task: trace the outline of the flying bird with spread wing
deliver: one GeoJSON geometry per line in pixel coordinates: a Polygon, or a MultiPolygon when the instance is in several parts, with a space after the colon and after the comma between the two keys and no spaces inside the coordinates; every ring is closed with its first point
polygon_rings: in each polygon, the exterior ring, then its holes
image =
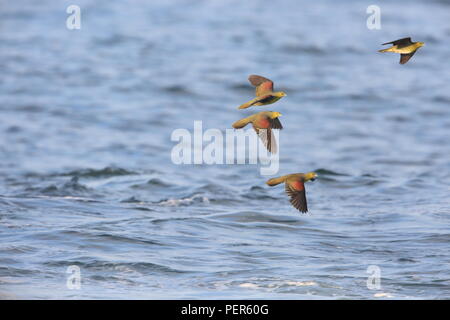
{"type": "Polygon", "coordinates": [[[307,204],[305,188],[305,182],[309,181],[313,181],[317,178],[317,174],[314,172],[310,172],[308,173],[298,173],[286,175],[278,178],[272,178],[265,183],[271,186],[275,186],[281,183],[285,182],[285,190],[289,197],[290,197],[291,205],[301,212],[304,213],[308,212],[307,204]]]}
{"type": "Polygon", "coordinates": [[[278,118],[282,115],[278,112],[267,111],[263,111],[237,121],[232,124],[233,128],[238,129],[242,128],[251,123],[254,129],[258,135],[269,152],[273,153],[277,153],[277,146],[275,137],[271,129],[283,129],[282,124],[278,118]]]}
{"type": "Polygon", "coordinates": [[[400,64],[406,64],[409,60],[416,52],[420,47],[424,46],[424,42],[412,42],[410,37],[406,38],[405,38],[382,44],[383,45],[392,44],[393,46],[389,48],[381,50],[378,51],[381,52],[389,52],[400,53],[401,55],[400,60],[400,64]]]}
{"type": "Polygon", "coordinates": [[[273,92],[273,81],[264,77],[257,75],[250,75],[248,79],[252,85],[256,87],[256,98],[253,99],[241,105],[238,109],[244,109],[248,108],[252,106],[259,106],[264,105],[271,104],[277,101],[286,95],[283,91],[273,92]]]}

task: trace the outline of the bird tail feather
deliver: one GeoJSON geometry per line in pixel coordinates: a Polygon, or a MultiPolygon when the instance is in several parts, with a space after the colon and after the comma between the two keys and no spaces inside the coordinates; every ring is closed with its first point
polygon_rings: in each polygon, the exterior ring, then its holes
{"type": "Polygon", "coordinates": [[[245,103],[238,107],[240,108],[237,109],[245,109],[252,106],[254,104],[255,100],[256,99],[253,99],[245,103]]]}
{"type": "Polygon", "coordinates": [[[232,124],[233,128],[238,129],[245,127],[250,121],[250,119],[249,118],[246,118],[239,120],[235,122],[232,124]]]}
{"type": "Polygon", "coordinates": [[[285,182],[286,178],[286,176],[283,176],[281,177],[269,179],[266,183],[270,186],[274,186],[279,184],[285,182]]]}

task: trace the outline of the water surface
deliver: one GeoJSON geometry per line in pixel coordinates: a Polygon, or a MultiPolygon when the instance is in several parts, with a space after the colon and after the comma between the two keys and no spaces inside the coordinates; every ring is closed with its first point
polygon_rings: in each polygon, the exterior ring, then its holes
{"type": "Polygon", "coordinates": [[[284,0],[265,6],[259,1],[95,1],[76,1],[82,11],[82,30],[66,30],[67,6],[74,3],[45,0],[1,3],[0,20],[0,298],[61,299],[182,299],[186,298],[359,299],[388,298],[405,299],[450,298],[450,188],[450,75],[447,61],[450,54],[450,3],[446,1],[381,1],[382,30],[368,30],[366,9],[372,1],[310,1],[284,0]],[[253,89],[246,80],[249,74],[260,74],[274,79],[276,87],[289,95],[267,109],[283,113],[280,145],[280,174],[317,170],[320,178],[307,186],[310,213],[304,216],[291,207],[282,187],[268,188],[256,165],[173,165],[170,159],[172,130],[179,128],[193,129],[194,120],[202,120],[204,129],[213,128],[224,130],[241,117],[252,112],[235,109],[253,95],[253,89]],[[404,66],[398,64],[398,55],[376,53],[382,43],[407,36],[427,44],[404,66]],[[80,291],[66,288],[68,266],[80,266],[82,283],[80,291]],[[367,268],[373,264],[381,269],[381,289],[367,289],[367,268]]]}

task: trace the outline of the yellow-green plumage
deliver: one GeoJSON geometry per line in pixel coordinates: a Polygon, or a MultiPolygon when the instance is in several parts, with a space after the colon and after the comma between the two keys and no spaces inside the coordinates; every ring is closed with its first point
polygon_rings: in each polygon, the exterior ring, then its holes
{"type": "Polygon", "coordinates": [[[306,196],[305,186],[305,182],[310,181],[314,181],[318,175],[314,172],[310,172],[306,173],[299,173],[291,174],[275,178],[270,179],[265,183],[270,186],[275,186],[282,183],[285,183],[285,190],[290,198],[290,202],[295,208],[301,212],[306,213],[308,210],[306,196]]]}
{"type": "Polygon", "coordinates": [[[253,128],[256,132],[269,152],[273,153],[277,153],[277,146],[275,137],[271,129],[281,129],[283,128],[278,118],[278,117],[282,115],[278,112],[266,111],[261,111],[263,112],[256,113],[248,117],[241,119],[237,121],[232,124],[233,128],[240,129],[251,123],[253,128]]]}
{"type": "Polygon", "coordinates": [[[241,105],[238,109],[244,109],[248,108],[252,106],[259,106],[264,105],[271,104],[277,101],[286,95],[283,91],[275,92],[273,90],[273,82],[270,80],[264,77],[256,75],[250,75],[249,78],[250,83],[256,87],[256,97],[253,99],[241,105]]]}
{"type": "Polygon", "coordinates": [[[384,43],[381,45],[392,44],[394,45],[390,48],[379,50],[379,52],[389,52],[400,53],[401,55],[400,60],[400,64],[404,64],[409,61],[410,58],[415,54],[418,49],[424,45],[424,43],[422,42],[412,42],[410,37],[384,43]]]}

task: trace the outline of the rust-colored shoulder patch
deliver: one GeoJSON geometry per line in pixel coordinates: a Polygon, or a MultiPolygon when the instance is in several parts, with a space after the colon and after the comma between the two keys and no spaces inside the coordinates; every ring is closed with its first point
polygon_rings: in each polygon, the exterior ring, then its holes
{"type": "Polygon", "coordinates": [[[290,185],[293,189],[297,191],[301,191],[305,190],[304,183],[305,182],[301,181],[297,180],[298,181],[291,182],[290,185]]]}

